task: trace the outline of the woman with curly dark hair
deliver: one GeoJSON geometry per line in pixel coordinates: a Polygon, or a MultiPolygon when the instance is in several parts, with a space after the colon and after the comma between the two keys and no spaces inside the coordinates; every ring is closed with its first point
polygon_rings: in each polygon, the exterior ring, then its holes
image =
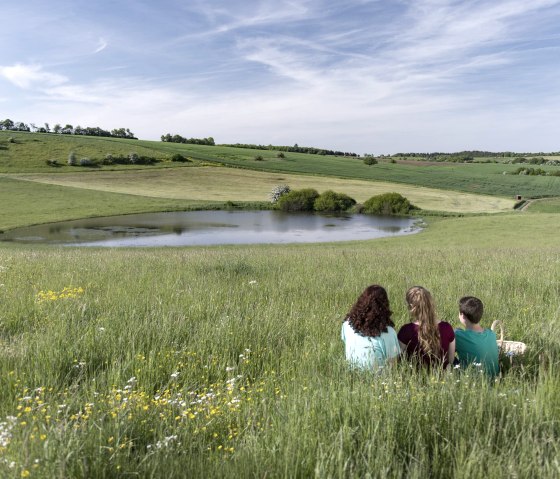
{"type": "Polygon", "coordinates": [[[341,336],[345,344],[346,359],[353,365],[366,369],[381,369],[389,362],[395,361],[400,353],[400,349],[397,337],[391,317],[392,313],[390,309],[388,297],[384,288],[378,285],[371,285],[365,289],[351,309],[343,323],[341,336]]]}

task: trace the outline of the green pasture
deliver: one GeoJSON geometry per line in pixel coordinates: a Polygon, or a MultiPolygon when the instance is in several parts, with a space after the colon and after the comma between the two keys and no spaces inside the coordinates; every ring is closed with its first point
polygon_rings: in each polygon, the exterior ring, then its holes
{"type": "Polygon", "coordinates": [[[560,347],[555,333],[560,325],[560,283],[559,214],[520,214],[432,220],[428,230],[413,236],[354,243],[311,245],[147,249],[86,249],[3,245],[0,254],[0,476],[8,478],[129,477],[438,477],[555,477],[559,475],[560,395],[560,347]],[[414,372],[405,363],[381,376],[350,371],[344,361],[340,332],[341,320],[363,288],[374,282],[387,287],[397,328],[408,320],[403,298],[406,287],[421,283],[434,293],[440,317],[458,326],[456,300],[465,293],[481,297],[486,305],[484,326],[497,318],[505,324],[507,338],[526,341],[529,353],[494,384],[475,370],[431,375],[414,372]]]}
{"type": "MultiPolygon", "coordinates": [[[[180,167],[185,165],[170,162],[169,158],[175,153],[180,153],[189,158],[196,164],[212,162],[248,169],[283,174],[309,174],[359,180],[391,182],[424,187],[511,198],[517,195],[527,197],[560,196],[560,177],[504,175],[517,169],[519,165],[498,164],[492,163],[458,164],[440,163],[433,165],[422,162],[396,163],[383,162],[372,166],[365,165],[361,159],[292,153],[286,153],[284,159],[276,158],[276,151],[243,149],[229,147],[182,144],[110,138],[80,137],[64,135],[6,132],[0,132],[0,172],[8,173],[25,172],[53,172],[62,173],[79,170],[95,172],[96,168],[74,167],[65,166],[69,152],[74,151],[78,159],[84,157],[101,160],[108,154],[125,156],[134,151],[140,155],[152,156],[163,161],[152,166],[124,165],[102,166],[101,170],[157,169],[163,167],[180,167]],[[53,158],[63,165],[57,168],[47,166],[45,161],[53,158]],[[256,156],[262,156],[262,161],[255,161],[256,156]],[[16,143],[7,142],[11,136],[16,143]]],[[[546,170],[557,171],[559,167],[541,166],[546,170]]]]}
{"type": "Polygon", "coordinates": [[[493,213],[513,210],[514,200],[486,195],[478,195],[446,190],[439,190],[402,184],[343,179],[324,176],[285,174],[262,172],[237,168],[215,167],[191,167],[160,170],[148,170],[81,172],[76,172],[61,174],[37,174],[11,175],[10,179],[29,180],[20,182],[21,189],[31,191],[35,182],[41,184],[132,195],[137,197],[182,200],[222,202],[233,201],[258,202],[269,202],[269,194],[274,187],[280,184],[288,184],[292,189],[313,188],[320,192],[331,190],[345,193],[362,203],[372,196],[387,192],[396,191],[406,197],[415,205],[425,210],[440,210],[456,213],[493,213]]]}

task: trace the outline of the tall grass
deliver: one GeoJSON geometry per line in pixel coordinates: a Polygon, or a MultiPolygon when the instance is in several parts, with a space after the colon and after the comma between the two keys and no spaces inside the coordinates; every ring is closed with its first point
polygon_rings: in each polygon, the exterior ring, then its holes
{"type": "Polygon", "coordinates": [[[553,477],[560,474],[558,458],[560,426],[560,346],[555,335],[560,321],[560,250],[555,242],[560,226],[554,214],[436,221],[430,230],[414,237],[346,244],[123,250],[4,247],[0,248],[0,420],[0,473],[4,477],[349,477],[553,477]],[[529,344],[527,357],[497,382],[490,382],[477,371],[422,374],[403,364],[382,376],[348,370],[340,338],[340,322],[362,289],[375,281],[388,289],[397,327],[408,321],[403,296],[408,285],[423,284],[435,294],[441,318],[458,325],[456,300],[465,293],[480,296],[486,307],[484,326],[499,318],[506,326],[507,336],[529,344]],[[458,233],[475,229],[475,225],[486,225],[489,234],[466,241],[458,233]],[[531,242],[536,223],[548,223],[539,248],[531,242]],[[514,236],[523,220],[526,228],[514,236]]]}

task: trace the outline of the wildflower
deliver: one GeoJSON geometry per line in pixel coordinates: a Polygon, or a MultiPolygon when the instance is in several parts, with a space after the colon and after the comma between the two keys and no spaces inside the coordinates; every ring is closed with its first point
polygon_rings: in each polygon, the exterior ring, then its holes
{"type": "Polygon", "coordinates": [[[180,373],[177,371],[175,372],[170,375],[172,379],[176,379],[179,375],[180,373]]]}
{"type": "Polygon", "coordinates": [[[255,280],[250,280],[248,284],[252,285],[257,284],[257,281],[255,280]]]}
{"type": "Polygon", "coordinates": [[[231,372],[235,370],[235,367],[233,366],[229,366],[227,367],[226,368],[226,372],[231,372]]]}
{"type": "Polygon", "coordinates": [[[99,326],[98,331],[103,332],[107,329],[104,327],[100,327],[99,326]]]}

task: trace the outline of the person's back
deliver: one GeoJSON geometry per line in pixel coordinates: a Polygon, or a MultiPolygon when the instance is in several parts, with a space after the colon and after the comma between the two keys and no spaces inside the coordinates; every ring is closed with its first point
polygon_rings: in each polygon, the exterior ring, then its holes
{"type": "Polygon", "coordinates": [[[459,299],[459,318],[461,322],[465,327],[465,330],[458,329],[455,331],[456,345],[456,351],[461,367],[466,367],[471,364],[480,365],[487,374],[493,377],[499,374],[499,352],[496,339],[496,335],[493,331],[483,328],[479,325],[483,312],[483,305],[480,299],[470,296],[459,299]]]}
{"type": "Polygon", "coordinates": [[[347,320],[342,325],[341,337],[345,344],[345,355],[348,362],[354,366],[364,369],[381,369],[391,359],[397,357],[400,353],[400,349],[395,330],[391,326],[387,326],[387,331],[375,337],[364,336],[354,330],[347,320]]]}
{"type": "Polygon", "coordinates": [[[400,349],[393,323],[387,293],[384,288],[378,285],[372,285],[365,289],[351,309],[342,325],[341,337],[345,345],[345,355],[348,362],[353,366],[365,369],[379,370],[389,363],[394,362],[400,353],[400,349]]]}

